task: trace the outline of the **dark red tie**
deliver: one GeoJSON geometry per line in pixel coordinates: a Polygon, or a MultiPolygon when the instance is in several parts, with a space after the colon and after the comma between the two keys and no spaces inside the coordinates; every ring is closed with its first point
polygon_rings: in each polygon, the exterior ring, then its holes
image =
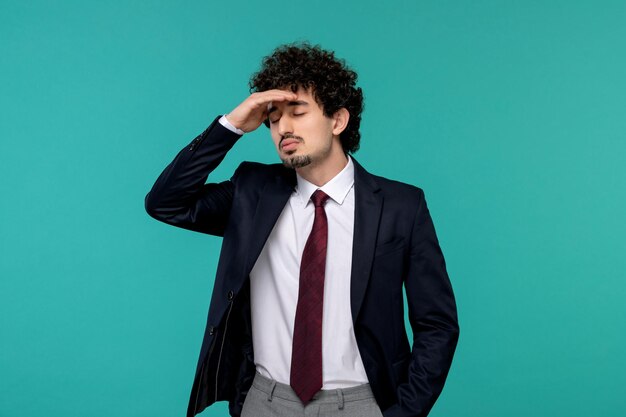
{"type": "Polygon", "coordinates": [[[291,363],[290,384],[305,406],[322,386],[322,327],[324,284],[328,231],[326,214],[324,208],[324,204],[329,196],[319,189],[312,194],[311,199],[315,206],[315,215],[312,229],[304,248],[300,267],[299,292],[294,327],[293,343],[291,363]]]}

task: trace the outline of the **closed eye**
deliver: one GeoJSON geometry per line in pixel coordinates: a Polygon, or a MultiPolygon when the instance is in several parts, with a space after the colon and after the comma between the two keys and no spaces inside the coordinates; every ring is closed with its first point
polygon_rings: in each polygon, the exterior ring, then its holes
{"type": "MultiPolygon", "coordinates": [[[[307,114],[305,113],[301,113],[295,114],[294,112],[293,116],[301,116],[307,114]]],[[[275,119],[277,120],[270,120],[270,124],[271,122],[272,124],[277,122],[280,119],[275,119]]]]}

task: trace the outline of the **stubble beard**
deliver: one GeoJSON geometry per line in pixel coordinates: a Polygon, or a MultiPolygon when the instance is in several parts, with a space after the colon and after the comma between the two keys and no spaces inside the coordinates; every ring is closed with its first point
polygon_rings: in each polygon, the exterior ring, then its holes
{"type": "MultiPolygon", "coordinates": [[[[302,155],[292,155],[297,152],[298,152],[298,149],[289,151],[285,157],[280,157],[282,162],[285,167],[294,169],[309,166],[307,165],[317,164],[326,159],[330,155],[331,151],[331,145],[329,141],[326,148],[313,151],[308,154],[302,155]]],[[[300,139],[301,143],[302,141],[301,137],[300,139]]]]}
{"type": "Polygon", "coordinates": [[[312,161],[310,155],[296,155],[291,157],[281,158],[283,165],[287,167],[292,169],[299,168],[309,165],[312,161]]]}

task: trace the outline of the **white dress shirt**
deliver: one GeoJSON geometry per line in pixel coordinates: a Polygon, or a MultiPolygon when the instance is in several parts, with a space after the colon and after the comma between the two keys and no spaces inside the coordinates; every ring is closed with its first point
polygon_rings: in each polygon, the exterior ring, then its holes
{"type": "MultiPolygon", "coordinates": [[[[354,195],[354,164],[348,154],[348,163],[337,175],[320,188],[309,182],[296,173],[297,184],[268,238],[250,273],[251,312],[254,358],[257,371],[264,376],[289,385],[294,324],[299,290],[299,273],[301,257],[314,220],[314,206],[310,198],[315,190],[320,189],[330,196],[325,206],[328,222],[328,236],[324,291],[322,330],[322,367],[323,389],[345,388],[366,383],[368,381],[355,338],[351,314],[350,291],[355,200],[354,195]]],[[[235,132],[240,133],[223,115],[219,123],[235,132]]]]}

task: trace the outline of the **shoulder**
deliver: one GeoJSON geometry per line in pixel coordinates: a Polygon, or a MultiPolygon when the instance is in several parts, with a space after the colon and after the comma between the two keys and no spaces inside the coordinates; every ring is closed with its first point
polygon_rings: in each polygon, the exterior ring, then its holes
{"type": "Polygon", "coordinates": [[[267,164],[258,162],[248,161],[242,161],[236,170],[242,173],[256,173],[258,174],[269,173],[276,170],[276,164],[267,164]]]}
{"type": "Polygon", "coordinates": [[[378,185],[382,194],[386,201],[392,201],[398,203],[403,206],[414,207],[418,206],[424,198],[424,192],[422,188],[418,186],[404,182],[396,180],[373,174],[370,174],[375,183],[378,185]]]}
{"type": "Polygon", "coordinates": [[[418,195],[424,192],[421,187],[415,185],[400,181],[372,174],[375,180],[379,185],[381,189],[387,192],[398,193],[406,193],[410,195],[418,195]]]}
{"type": "Polygon", "coordinates": [[[285,175],[286,168],[280,163],[271,164],[249,161],[243,161],[237,168],[231,180],[234,182],[247,182],[252,181],[257,182],[263,182],[281,175],[285,175]]]}
{"type": "Polygon", "coordinates": [[[380,186],[380,192],[384,199],[386,207],[391,207],[396,214],[408,218],[412,218],[420,209],[425,202],[423,189],[418,186],[403,182],[379,176],[375,176],[375,180],[380,186]]]}
{"type": "Polygon", "coordinates": [[[352,158],[355,168],[355,181],[360,182],[368,188],[379,193],[384,197],[386,201],[391,201],[396,202],[402,206],[412,206],[420,203],[423,197],[423,191],[420,187],[404,182],[374,174],[370,172],[353,157],[352,158]]]}

